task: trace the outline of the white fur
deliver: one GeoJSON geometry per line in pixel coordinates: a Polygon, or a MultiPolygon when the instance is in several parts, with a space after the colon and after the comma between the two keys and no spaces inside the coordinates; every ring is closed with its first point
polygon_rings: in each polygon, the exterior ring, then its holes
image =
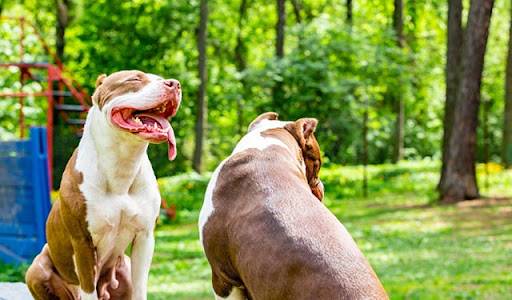
{"type": "Polygon", "coordinates": [[[84,291],[80,289],[80,300],[96,300],[98,299],[96,291],[95,291],[91,293],[87,293],[84,291]]]}
{"type": "Polygon", "coordinates": [[[242,300],[246,299],[245,296],[240,288],[234,287],[233,287],[231,291],[230,295],[225,298],[219,296],[214,293],[215,297],[216,300],[242,300]]]}
{"type": "Polygon", "coordinates": [[[254,128],[243,137],[239,142],[233,151],[232,155],[246,150],[252,148],[262,150],[273,145],[281,146],[288,149],[288,148],[283,142],[278,139],[271,137],[266,137],[260,134],[268,129],[281,128],[292,122],[272,120],[262,120],[254,125],[254,128]]]}
{"type": "Polygon", "coordinates": [[[214,211],[213,202],[213,192],[216,185],[217,179],[221,169],[224,163],[224,160],[215,170],[212,175],[207,187],[202,207],[200,211],[198,224],[199,228],[200,242],[203,243],[203,228],[207,221],[209,217],[214,211]]]}
{"type": "Polygon", "coordinates": [[[150,83],[140,91],[116,97],[106,104],[102,111],[95,104],[89,111],[84,129],[84,133],[79,145],[75,168],[83,174],[83,183],[78,187],[86,200],[88,228],[97,251],[97,270],[113,265],[124,253],[129,244],[134,242],[131,256],[133,292],[132,299],[146,299],[148,275],[154,247],[154,239],[153,232],[160,205],[160,196],[156,179],[146,152],[149,143],[131,134],[116,128],[110,123],[110,110],[116,106],[145,103],[149,104],[157,100],[160,95],[162,79],[152,74],[150,83]]]}

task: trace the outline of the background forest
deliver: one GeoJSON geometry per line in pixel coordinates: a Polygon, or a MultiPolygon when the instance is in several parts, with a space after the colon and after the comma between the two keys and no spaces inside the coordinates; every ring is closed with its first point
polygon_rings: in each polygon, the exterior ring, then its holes
{"type": "MultiPolygon", "coordinates": [[[[399,159],[441,158],[445,93],[444,79],[447,27],[447,2],[434,0],[406,1],[400,15],[403,23],[401,42],[397,43],[394,19],[394,1],[354,1],[296,0],[285,2],[284,12],[283,53],[276,53],[276,34],[277,14],[275,1],[210,1],[207,27],[208,39],[206,44],[207,70],[206,98],[207,102],[203,169],[210,170],[229,152],[250,121],[260,112],[271,110],[279,111],[282,119],[293,119],[305,116],[316,117],[321,121],[318,136],[327,161],[343,164],[357,164],[363,162],[363,136],[365,111],[368,106],[368,162],[373,163],[393,162],[399,159]],[[403,100],[403,142],[396,139],[397,104],[403,100]],[[404,147],[401,156],[397,155],[396,147],[404,147]]],[[[2,15],[23,16],[37,24],[50,46],[57,42],[56,27],[61,26],[66,33],[62,39],[63,61],[69,72],[92,93],[97,75],[123,69],[138,69],[179,79],[184,87],[184,102],[179,114],[173,122],[177,132],[180,152],[177,163],[155,163],[158,175],[169,175],[191,168],[194,155],[196,114],[198,110],[196,98],[199,89],[197,35],[199,23],[199,1],[22,1],[2,0],[2,15]],[[64,14],[65,22],[56,22],[60,14],[64,14]],[[55,2],[60,4],[60,12],[56,11],[55,2]]],[[[503,121],[505,67],[508,39],[509,1],[497,1],[492,20],[482,86],[482,105],[488,111],[485,123],[488,128],[489,158],[500,161],[503,121]]],[[[2,22],[0,61],[20,60],[16,47],[19,37],[18,24],[2,22]]],[[[6,138],[16,131],[16,102],[2,101],[2,137],[6,138]]],[[[23,58],[27,61],[48,61],[47,57],[33,37],[25,43],[33,48],[23,58]]],[[[29,119],[36,124],[45,118],[44,108],[34,103],[34,109],[29,111],[29,119]]],[[[478,159],[483,161],[483,126],[479,126],[478,159]]],[[[10,78],[1,77],[1,87],[16,89],[8,81],[17,79],[17,73],[10,78]]],[[[151,147],[155,158],[162,157],[163,147],[151,147]]]]}
{"type": "MultiPolygon", "coordinates": [[[[512,54],[510,43],[512,6],[510,0],[288,0],[171,1],[159,0],[22,0],[0,0],[0,16],[23,17],[35,25],[70,75],[92,95],[97,75],[124,69],[136,69],[178,79],[183,87],[183,103],[172,123],[177,139],[178,155],[175,161],[168,163],[166,145],[151,146],[149,152],[164,198],[178,207],[178,219],[172,224],[164,223],[157,234],[157,248],[150,283],[150,296],[154,299],[209,299],[209,271],[196,239],[195,222],[210,171],[229,154],[253,118],[264,111],[276,111],[284,121],[313,116],[320,121],[316,134],[323,152],[324,166],[321,175],[326,185],[326,204],[347,227],[370,260],[393,299],[508,299],[512,293],[511,200],[499,198],[512,195],[512,172],[506,169],[512,162],[512,54]],[[481,198],[481,194],[493,198],[438,207],[437,200],[446,203],[481,198]]],[[[0,26],[0,62],[33,62],[52,61],[30,28],[23,32],[25,52],[21,58],[18,48],[21,31],[17,23],[2,19],[0,26]]],[[[15,98],[0,98],[0,140],[19,138],[18,103],[15,98]]],[[[74,132],[59,124],[55,152],[55,172],[58,177],[78,140],[74,132]]],[[[0,91],[34,91],[42,89],[38,84],[18,85],[19,73],[14,69],[0,69],[0,91]]],[[[45,101],[37,98],[26,98],[25,118],[28,125],[44,125],[47,114],[45,101]]],[[[0,272],[0,280],[20,280],[24,267],[0,272]]]]}

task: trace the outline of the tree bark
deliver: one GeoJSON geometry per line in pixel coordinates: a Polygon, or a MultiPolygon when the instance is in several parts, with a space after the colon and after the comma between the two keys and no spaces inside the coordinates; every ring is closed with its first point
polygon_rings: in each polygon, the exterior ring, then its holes
{"type": "Polygon", "coordinates": [[[277,0],[277,6],[278,20],[276,24],[276,55],[279,59],[284,57],[284,47],[285,29],[286,17],[285,4],[285,0],[277,0]]]}
{"type": "Polygon", "coordinates": [[[476,132],[478,124],[478,112],[480,101],[480,92],[485,53],[489,30],[489,26],[494,0],[472,0],[471,2],[461,61],[462,68],[456,102],[454,107],[453,122],[445,164],[445,175],[440,183],[440,198],[442,202],[449,203],[478,198],[479,194],[476,178],[475,162],[476,142],[476,132]]]}
{"type": "MultiPolygon", "coordinates": [[[[404,126],[405,112],[404,114],[405,107],[404,100],[401,92],[395,95],[395,111],[396,117],[395,122],[394,145],[393,161],[397,162],[403,159],[404,145],[404,126]]],[[[396,39],[398,47],[403,48],[405,44],[404,36],[403,31],[403,4],[402,0],[394,0],[393,25],[395,31],[396,39]]]]}
{"type": "Polygon", "coordinates": [[[455,104],[457,100],[457,92],[459,87],[461,66],[461,62],[463,43],[463,36],[462,17],[463,5],[462,0],[449,0],[448,17],[446,61],[445,71],[446,89],[445,94],[446,98],[445,103],[443,126],[444,127],[442,145],[442,168],[440,181],[438,185],[438,189],[440,188],[440,184],[444,181],[444,177],[446,172],[446,163],[450,137],[452,129],[454,110],[455,104]]]}
{"type": "MultiPolygon", "coordinates": [[[[247,0],[241,0],[239,11],[237,42],[235,48],[234,54],[235,58],[235,62],[236,68],[239,73],[243,72],[247,66],[246,58],[247,52],[247,48],[244,42],[242,35],[242,30],[247,11],[247,0]]],[[[244,127],[243,104],[243,99],[247,93],[246,92],[247,87],[246,80],[242,77],[241,82],[243,91],[242,97],[237,98],[237,104],[238,132],[239,136],[243,134],[245,126],[244,127]]]]}
{"type": "Polygon", "coordinates": [[[346,0],[346,21],[349,26],[352,27],[353,23],[353,1],[351,0],[346,0]]]}
{"type": "MultiPolygon", "coordinates": [[[[285,4],[285,0],[277,0],[277,11],[278,19],[276,25],[276,55],[277,59],[282,59],[284,56],[284,47],[285,31],[286,17],[285,4]]],[[[283,85],[281,81],[277,81],[274,85],[272,91],[272,96],[275,109],[279,109],[282,101],[283,95],[283,85]]]]}
{"type": "Polygon", "coordinates": [[[198,61],[198,73],[200,80],[197,96],[197,106],[195,146],[193,161],[193,167],[196,172],[201,173],[203,170],[203,147],[206,136],[207,112],[206,87],[207,83],[207,58],[206,54],[207,36],[208,8],[207,0],[200,0],[200,20],[197,37],[197,45],[199,54],[198,61]]]}
{"type": "Polygon", "coordinates": [[[512,164],[512,7],[511,5],[509,34],[508,49],[506,70],[505,87],[505,98],[504,121],[503,133],[502,148],[502,162],[506,167],[510,167],[512,164]]]}
{"type": "Polygon", "coordinates": [[[56,8],[56,15],[57,19],[56,28],[56,48],[57,56],[62,63],[64,61],[65,39],[65,31],[69,24],[70,19],[69,15],[69,11],[71,2],[71,0],[55,0],[56,8]]]}
{"type": "Polygon", "coordinates": [[[291,0],[294,12],[294,13],[297,23],[302,23],[301,9],[301,5],[300,0],[291,0]]]}

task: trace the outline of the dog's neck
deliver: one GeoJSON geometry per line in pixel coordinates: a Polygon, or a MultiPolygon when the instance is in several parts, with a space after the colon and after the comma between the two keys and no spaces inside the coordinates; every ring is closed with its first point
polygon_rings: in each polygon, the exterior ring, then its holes
{"type": "Polygon", "coordinates": [[[89,161],[86,160],[81,163],[90,164],[88,169],[92,169],[92,174],[97,184],[108,193],[113,194],[125,194],[129,192],[134,184],[140,171],[143,160],[148,158],[146,152],[149,143],[142,140],[129,133],[117,129],[108,123],[104,113],[95,104],[89,111],[84,128],[84,132],[79,147],[79,156],[81,151],[85,151],[89,161]]]}

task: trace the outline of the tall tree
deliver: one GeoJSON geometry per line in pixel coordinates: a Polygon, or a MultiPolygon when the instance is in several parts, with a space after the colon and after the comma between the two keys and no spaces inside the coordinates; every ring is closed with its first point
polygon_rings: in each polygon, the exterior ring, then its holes
{"type": "Polygon", "coordinates": [[[445,71],[445,78],[446,82],[444,118],[443,122],[444,126],[442,145],[442,163],[441,178],[438,187],[439,189],[441,181],[443,183],[446,169],[446,160],[448,156],[448,152],[450,136],[452,129],[454,109],[457,98],[457,92],[460,80],[461,58],[461,51],[463,44],[462,12],[463,8],[462,0],[449,0],[448,13],[446,62],[445,71]]]}
{"type": "MultiPolygon", "coordinates": [[[[247,51],[247,47],[244,41],[242,34],[243,25],[246,18],[248,5],[247,0],[241,0],[239,8],[238,31],[237,36],[237,40],[234,52],[236,69],[240,74],[246,69],[247,65],[246,59],[247,51]]],[[[237,99],[237,108],[238,128],[238,132],[241,136],[245,127],[244,123],[243,110],[243,98],[246,94],[247,86],[246,80],[242,77],[241,81],[243,93],[237,99]]]]}
{"type": "Polygon", "coordinates": [[[70,18],[70,10],[71,0],[55,0],[56,10],[56,17],[57,21],[56,26],[56,46],[57,54],[58,58],[62,61],[64,60],[65,40],[65,31],[69,24],[70,18]]]}
{"type": "Polygon", "coordinates": [[[285,31],[286,17],[285,4],[285,0],[277,0],[277,9],[278,19],[276,25],[276,55],[279,59],[284,57],[284,45],[285,31]]]}
{"type": "Polygon", "coordinates": [[[445,173],[440,184],[440,198],[442,202],[450,203],[467,199],[473,199],[479,197],[479,193],[476,178],[475,162],[476,142],[476,133],[478,122],[478,112],[480,101],[480,92],[485,53],[489,30],[489,26],[494,0],[472,0],[471,2],[464,42],[462,50],[460,80],[457,92],[457,99],[454,106],[453,123],[449,139],[448,151],[443,164],[445,173]]]}
{"type": "Polygon", "coordinates": [[[293,7],[294,13],[297,23],[302,23],[301,9],[301,5],[300,0],[291,0],[293,7]]]}
{"type": "Polygon", "coordinates": [[[509,34],[508,49],[506,69],[505,88],[505,98],[504,121],[503,131],[502,150],[502,162],[506,167],[510,167],[512,164],[512,6],[511,4],[509,34]]]}
{"type": "Polygon", "coordinates": [[[200,20],[197,32],[197,46],[199,55],[198,58],[198,74],[200,79],[200,83],[197,94],[197,110],[195,132],[196,130],[195,141],[195,147],[193,161],[193,167],[196,172],[201,173],[203,169],[203,154],[204,142],[206,138],[207,110],[206,90],[207,80],[207,58],[206,54],[207,38],[208,6],[208,0],[200,0],[200,20]]]}
{"type": "Polygon", "coordinates": [[[353,23],[353,1],[351,0],[346,0],[346,18],[347,24],[351,27],[353,23]]]}
{"type": "MultiPolygon", "coordinates": [[[[395,111],[396,117],[395,122],[394,145],[393,161],[397,162],[403,158],[404,146],[404,118],[405,112],[404,101],[402,93],[397,93],[395,96],[395,111]]],[[[398,47],[403,48],[405,44],[403,29],[403,0],[394,0],[393,23],[394,31],[395,29],[396,40],[398,47]]]]}
{"type": "MultiPolygon", "coordinates": [[[[285,29],[286,19],[285,0],[277,0],[277,17],[278,15],[276,26],[276,47],[275,51],[278,61],[284,57],[284,49],[285,29]]],[[[274,86],[272,92],[273,97],[274,107],[278,108],[283,97],[283,86],[281,81],[277,81],[274,86]]]]}

